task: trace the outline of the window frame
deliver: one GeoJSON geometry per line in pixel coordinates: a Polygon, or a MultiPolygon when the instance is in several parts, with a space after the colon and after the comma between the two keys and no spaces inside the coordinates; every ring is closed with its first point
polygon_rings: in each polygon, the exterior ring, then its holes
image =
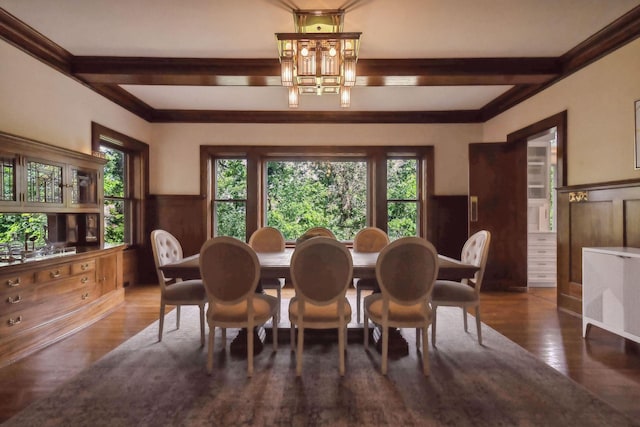
{"type": "MultiPolygon", "coordinates": [[[[92,148],[93,152],[99,152],[102,145],[121,151],[125,153],[125,178],[127,182],[127,193],[124,198],[125,204],[129,204],[129,224],[125,224],[125,244],[129,247],[145,246],[146,229],[145,216],[146,202],[149,197],[149,148],[148,144],[96,123],[92,121],[92,148]]],[[[102,233],[101,242],[104,242],[104,213],[101,209],[100,217],[102,233]]],[[[104,194],[99,202],[100,206],[104,206],[104,194]]]]}
{"type": "Polygon", "coordinates": [[[429,199],[433,195],[434,165],[434,146],[344,146],[340,147],[316,146],[209,146],[202,145],[200,149],[201,195],[206,201],[205,205],[204,226],[208,237],[213,237],[213,196],[215,189],[213,180],[215,160],[219,158],[247,158],[247,182],[246,227],[247,239],[256,230],[266,224],[266,161],[277,160],[334,160],[338,158],[349,159],[366,159],[368,172],[367,194],[367,226],[375,226],[387,232],[387,160],[391,158],[416,158],[418,171],[418,219],[417,230],[418,236],[431,240],[435,234],[428,224],[436,224],[428,219],[433,215],[429,209],[429,199]]]}
{"type": "Polygon", "coordinates": [[[212,188],[211,207],[208,214],[212,215],[210,219],[212,227],[212,231],[211,235],[214,235],[217,228],[216,224],[218,219],[216,213],[215,205],[218,203],[244,203],[245,209],[245,239],[248,239],[246,228],[246,222],[248,199],[248,181],[245,185],[245,199],[237,199],[225,198],[227,199],[218,198],[217,193],[217,175],[215,172],[215,166],[219,160],[245,160],[245,166],[247,169],[247,182],[248,180],[248,166],[246,157],[240,156],[216,156],[212,161],[212,180],[211,184],[212,188]]]}

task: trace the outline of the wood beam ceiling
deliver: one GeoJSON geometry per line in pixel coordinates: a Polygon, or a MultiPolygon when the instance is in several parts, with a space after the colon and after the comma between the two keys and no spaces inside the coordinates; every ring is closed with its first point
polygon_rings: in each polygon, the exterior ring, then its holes
{"type": "Polygon", "coordinates": [[[123,84],[139,85],[255,86],[280,86],[280,67],[278,59],[159,58],[74,56],[0,7],[0,38],[89,87],[117,104],[150,122],[272,123],[473,123],[486,121],[525,100],[552,84],[640,36],[640,5],[558,58],[474,58],[430,59],[359,59],[357,85],[368,86],[513,85],[511,89],[478,110],[446,111],[340,111],[332,112],[264,111],[156,110],[119,86],[123,84]]]}
{"type": "MultiPolygon", "coordinates": [[[[277,59],[227,59],[163,58],[97,57],[73,57],[71,71],[74,75],[91,84],[172,85],[224,86],[280,86],[280,65],[277,59]]],[[[365,86],[431,86],[454,85],[506,85],[543,83],[560,75],[562,68],[557,58],[464,58],[460,59],[359,59],[358,64],[358,74],[356,85],[365,86]]]]}

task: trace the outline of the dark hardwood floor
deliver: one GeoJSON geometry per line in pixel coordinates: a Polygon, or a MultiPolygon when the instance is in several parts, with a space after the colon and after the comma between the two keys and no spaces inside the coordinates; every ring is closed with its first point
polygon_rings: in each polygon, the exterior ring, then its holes
{"type": "MultiPolygon", "coordinates": [[[[482,313],[484,322],[529,351],[546,363],[579,383],[616,408],[634,417],[640,417],[640,354],[638,346],[594,326],[587,341],[581,337],[581,318],[556,310],[555,289],[538,288],[523,292],[482,293],[482,313]]],[[[53,345],[0,370],[0,422],[6,420],[32,402],[51,393],[59,386],[159,318],[159,289],[155,286],[133,286],[126,289],[126,302],[110,315],[91,326],[53,345]]]]}

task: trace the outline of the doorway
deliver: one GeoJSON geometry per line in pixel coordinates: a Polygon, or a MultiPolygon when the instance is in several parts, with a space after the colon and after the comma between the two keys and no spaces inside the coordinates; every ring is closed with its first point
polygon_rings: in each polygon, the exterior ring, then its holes
{"type": "Polygon", "coordinates": [[[557,127],[553,127],[527,138],[527,284],[528,288],[539,287],[557,287],[557,243],[556,235],[557,211],[556,194],[558,170],[558,136],[557,127]]]}

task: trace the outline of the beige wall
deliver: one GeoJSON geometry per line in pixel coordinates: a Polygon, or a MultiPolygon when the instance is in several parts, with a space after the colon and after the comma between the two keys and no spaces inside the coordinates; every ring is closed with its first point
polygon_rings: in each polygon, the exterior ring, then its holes
{"type": "Polygon", "coordinates": [[[91,153],[91,122],[94,121],[143,141],[150,140],[151,125],[79,83],[17,49],[3,41],[0,42],[0,131],[28,138],[85,153],[91,153]]]}
{"type": "Polygon", "coordinates": [[[485,123],[483,139],[487,141],[505,140],[508,134],[564,110],[568,111],[567,147],[568,171],[568,184],[572,185],[640,178],[640,170],[634,170],[634,141],[635,135],[634,112],[634,101],[640,99],[640,38],[583,69],[497,117],[485,123]]]}
{"type": "Polygon", "coordinates": [[[435,194],[467,194],[467,147],[469,142],[505,140],[508,134],[561,111],[568,109],[568,183],[573,184],[640,178],[640,171],[634,170],[634,101],[640,98],[640,43],[639,39],[556,84],[541,93],[484,124],[367,125],[193,124],[150,124],[102,97],[84,86],[48,67],[4,42],[0,41],[0,131],[11,133],[83,152],[90,153],[90,122],[94,121],[150,144],[151,166],[150,191],[155,194],[197,194],[199,190],[199,145],[326,145],[329,141],[336,145],[433,145],[435,149],[435,194]]]}
{"type": "Polygon", "coordinates": [[[467,177],[466,166],[468,157],[467,146],[468,141],[481,141],[481,124],[453,125],[350,125],[328,124],[319,125],[237,124],[154,124],[150,157],[151,169],[151,192],[161,194],[199,194],[199,145],[206,145],[410,145],[433,145],[435,153],[435,194],[467,194],[467,177]]]}

